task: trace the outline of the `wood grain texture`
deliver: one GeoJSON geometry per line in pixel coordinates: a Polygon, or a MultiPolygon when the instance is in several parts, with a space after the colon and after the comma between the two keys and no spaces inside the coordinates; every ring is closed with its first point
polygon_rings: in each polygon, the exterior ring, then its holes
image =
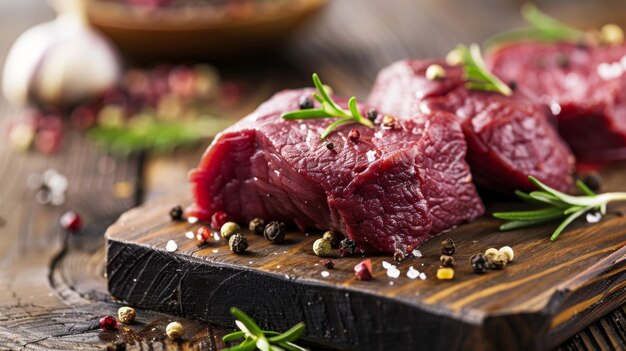
{"type": "MultiPolygon", "coordinates": [[[[234,322],[227,309],[234,305],[247,311],[267,328],[284,330],[301,320],[308,324],[307,339],[332,347],[375,350],[426,347],[430,349],[523,350],[543,350],[553,348],[594,320],[626,301],[626,218],[616,212],[626,210],[626,205],[613,206],[609,215],[596,225],[577,223],[553,244],[548,239],[552,225],[503,233],[497,230],[498,220],[483,218],[444,234],[457,242],[456,278],[451,282],[434,279],[441,247],[437,239],[430,241],[420,249],[425,257],[407,259],[398,265],[403,277],[391,279],[382,268],[382,260],[392,261],[390,257],[373,257],[375,279],[369,283],[354,279],[353,268],[363,257],[337,258],[335,270],[326,270],[312,251],[312,244],[321,234],[290,233],[286,245],[274,245],[257,235],[248,235],[251,250],[245,255],[232,254],[223,240],[199,247],[183,234],[198,228],[199,224],[172,222],[167,215],[170,207],[177,203],[189,204],[189,196],[179,195],[150,203],[126,213],[107,232],[108,285],[111,293],[135,305],[195,319],[230,325],[234,322]],[[491,247],[500,247],[506,245],[513,246],[517,259],[503,271],[492,271],[484,275],[474,275],[468,262],[470,256],[491,247]],[[410,265],[426,273],[428,280],[410,279],[404,275],[410,265]],[[168,240],[177,241],[178,250],[173,253],[165,251],[168,240]],[[321,271],[329,271],[329,277],[322,277],[321,271]]],[[[520,204],[494,203],[489,207],[501,209],[516,207],[520,204]]],[[[610,180],[613,174],[622,174],[624,167],[607,171],[606,177],[610,180]]],[[[626,187],[622,180],[618,185],[609,184],[609,189],[626,187]]]]}

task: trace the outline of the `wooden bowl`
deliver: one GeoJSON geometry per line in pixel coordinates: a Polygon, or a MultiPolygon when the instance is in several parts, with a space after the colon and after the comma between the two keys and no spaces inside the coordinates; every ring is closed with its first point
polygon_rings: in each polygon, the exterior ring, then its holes
{"type": "Polygon", "coordinates": [[[89,22],[116,43],[125,55],[143,61],[150,60],[192,58],[215,58],[233,56],[270,46],[283,40],[305,23],[326,4],[328,0],[280,0],[272,8],[267,1],[261,9],[255,5],[233,11],[225,8],[219,10],[212,6],[154,9],[147,9],[111,1],[89,0],[86,4],[86,15],[89,22]]]}

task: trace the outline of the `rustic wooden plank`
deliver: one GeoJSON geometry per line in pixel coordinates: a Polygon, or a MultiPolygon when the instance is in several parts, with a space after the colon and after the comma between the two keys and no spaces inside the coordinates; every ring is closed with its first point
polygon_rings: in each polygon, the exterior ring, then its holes
{"type": "MultiPolygon", "coordinates": [[[[373,257],[375,281],[361,282],[354,279],[352,268],[362,257],[336,259],[337,266],[326,278],[320,275],[324,269],[310,247],[319,234],[307,236],[293,232],[286,245],[273,245],[257,235],[248,235],[251,249],[247,255],[235,255],[229,251],[224,240],[200,247],[183,235],[187,231],[194,231],[200,225],[171,222],[166,213],[176,203],[189,204],[189,196],[180,192],[173,198],[158,200],[127,213],[107,231],[108,249],[108,285],[111,292],[134,305],[201,320],[232,325],[228,307],[235,306],[247,309],[267,327],[281,330],[303,319],[309,325],[308,338],[322,344],[363,349],[412,347],[480,349],[545,349],[554,347],[594,320],[626,301],[626,246],[626,220],[614,211],[626,209],[625,205],[611,207],[612,213],[596,225],[577,224],[556,242],[549,243],[549,226],[504,233],[497,231],[498,221],[483,218],[445,234],[457,242],[457,276],[453,282],[437,281],[434,277],[440,253],[439,240],[432,240],[421,248],[424,258],[411,258],[398,265],[404,274],[411,265],[427,274],[428,280],[394,279],[387,277],[380,265],[391,257],[373,257]],[[516,252],[516,261],[503,271],[476,276],[467,262],[472,254],[503,245],[513,246],[516,252]],[[178,243],[178,251],[169,254],[164,248],[169,239],[178,243]],[[442,330],[454,330],[454,337],[443,337],[442,330]]],[[[586,346],[609,348],[610,344],[596,324],[581,336],[586,346]]],[[[624,168],[615,168],[606,174],[608,190],[623,186],[623,182],[614,183],[624,168]]],[[[492,208],[506,208],[507,204],[493,204],[492,208]]]]}

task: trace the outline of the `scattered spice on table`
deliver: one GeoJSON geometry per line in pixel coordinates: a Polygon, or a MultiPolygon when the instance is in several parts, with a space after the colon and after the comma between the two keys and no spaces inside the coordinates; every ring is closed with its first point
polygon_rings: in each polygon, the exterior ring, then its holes
{"type": "Polygon", "coordinates": [[[337,248],[339,247],[339,240],[338,236],[333,233],[332,231],[327,231],[323,233],[323,238],[327,240],[331,243],[331,247],[336,249],[337,248]]]}
{"type": "Polygon", "coordinates": [[[321,257],[325,257],[330,255],[332,250],[331,244],[330,240],[329,240],[325,238],[321,238],[314,241],[313,246],[313,250],[316,255],[321,257]]]}
{"type": "Polygon", "coordinates": [[[444,239],[441,243],[442,248],[441,253],[442,251],[442,255],[453,256],[455,253],[456,247],[454,241],[450,238],[446,238],[448,239],[444,239]]]}
{"type": "Polygon", "coordinates": [[[104,330],[107,331],[112,331],[117,329],[118,327],[118,323],[114,316],[107,315],[102,317],[99,321],[99,327],[104,330]]]}
{"type": "Polygon", "coordinates": [[[345,257],[354,253],[356,249],[356,245],[355,241],[345,238],[340,242],[339,249],[341,257],[345,257]]]}
{"type": "Polygon", "coordinates": [[[368,281],[372,279],[372,266],[371,259],[366,259],[355,265],[354,269],[356,278],[363,281],[368,281]]]}
{"type": "Polygon", "coordinates": [[[284,222],[273,221],[268,223],[264,229],[264,237],[269,241],[273,243],[278,244],[284,242],[286,231],[286,226],[284,222]]]}
{"type": "Polygon", "coordinates": [[[247,239],[244,235],[237,233],[230,236],[229,241],[229,247],[231,251],[235,253],[240,254],[246,251],[249,245],[247,239]]]}
{"type": "Polygon", "coordinates": [[[334,269],[335,265],[335,262],[333,260],[329,259],[325,260],[324,260],[323,264],[326,269],[334,269]]]}
{"type": "Polygon", "coordinates": [[[201,226],[197,229],[195,237],[198,244],[198,245],[202,245],[206,243],[212,236],[211,231],[205,226],[201,226]]]}
{"type": "Polygon", "coordinates": [[[175,340],[181,338],[184,334],[185,330],[182,324],[176,321],[169,323],[166,327],[166,333],[168,337],[175,340]]]}
{"type": "Polygon", "coordinates": [[[136,312],[134,308],[126,306],[125,306],[118,309],[118,318],[120,322],[127,324],[133,323],[136,317],[136,312]]]}
{"type": "Polygon", "coordinates": [[[224,239],[228,239],[233,235],[239,233],[240,233],[241,229],[239,225],[234,222],[230,221],[223,224],[220,229],[220,234],[224,239]]]}
{"type": "Polygon", "coordinates": [[[405,255],[402,251],[398,249],[399,250],[395,250],[393,257],[396,262],[401,262],[405,259],[405,255]]]}
{"type": "Polygon", "coordinates": [[[73,211],[67,211],[61,216],[60,221],[61,226],[66,229],[70,231],[78,231],[83,228],[82,227],[82,219],[80,215],[73,211]]]}
{"type": "Polygon", "coordinates": [[[257,235],[263,235],[263,232],[265,228],[265,222],[263,219],[259,218],[253,218],[249,223],[249,230],[253,233],[257,235]]]}
{"type": "Polygon", "coordinates": [[[177,251],[178,247],[177,243],[173,240],[169,240],[166,245],[166,251],[171,252],[177,251]]]}
{"type": "Polygon", "coordinates": [[[453,268],[445,267],[440,267],[442,268],[438,268],[436,275],[438,279],[443,280],[450,280],[454,278],[454,270],[453,268]]]}
{"type": "Polygon", "coordinates": [[[183,220],[183,210],[182,206],[178,205],[175,206],[170,209],[170,210],[169,214],[172,221],[179,221],[183,220]]]}
{"type": "Polygon", "coordinates": [[[481,253],[473,255],[470,259],[470,263],[472,267],[473,272],[477,274],[483,274],[487,272],[488,268],[488,260],[484,254],[481,253]]]}
{"type": "Polygon", "coordinates": [[[442,255],[440,257],[441,266],[451,268],[449,267],[453,267],[455,264],[454,256],[442,255]]]}

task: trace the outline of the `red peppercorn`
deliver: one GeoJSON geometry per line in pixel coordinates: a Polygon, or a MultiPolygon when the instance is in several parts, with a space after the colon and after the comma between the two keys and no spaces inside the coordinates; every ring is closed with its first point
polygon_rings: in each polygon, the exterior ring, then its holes
{"type": "Polygon", "coordinates": [[[360,132],[356,129],[351,129],[349,133],[349,138],[351,141],[355,141],[359,139],[360,137],[360,132]]]}
{"type": "Polygon", "coordinates": [[[368,281],[372,279],[372,264],[370,259],[369,259],[362,261],[356,265],[355,265],[354,269],[355,271],[355,275],[357,279],[365,281],[368,281]]]}
{"type": "Polygon", "coordinates": [[[108,315],[103,317],[102,317],[99,322],[99,327],[104,330],[109,331],[110,331],[114,330],[118,328],[118,323],[115,317],[108,315]]]}
{"type": "Polygon", "coordinates": [[[216,211],[211,217],[211,227],[215,230],[219,230],[222,226],[225,223],[229,221],[229,219],[227,213],[222,211],[216,211]]]}
{"type": "Polygon", "coordinates": [[[206,243],[206,241],[210,239],[212,235],[211,234],[210,230],[206,227],[205,226],[201,226],[197,231],[196,235],[196,239],[199,245],[206,243]]]}
{"type": "Polygon", "coordinates": [[[82,220],[80,216],[76,213],[72,211],[68,211],[62,215],[60,219],[60,223],[62,227],[68,230],[75,231],[80,230],[82,227],[82,220]]]}

